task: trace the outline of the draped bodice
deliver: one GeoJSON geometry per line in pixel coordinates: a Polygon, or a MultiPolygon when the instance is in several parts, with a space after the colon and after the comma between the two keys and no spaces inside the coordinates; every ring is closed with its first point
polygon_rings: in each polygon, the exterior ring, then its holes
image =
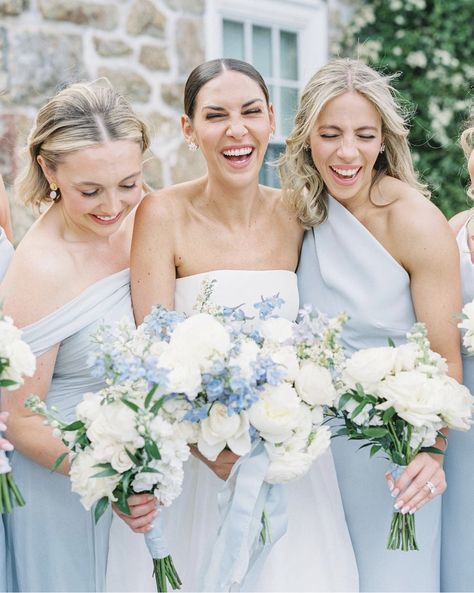
{"type": "Polygon", "coordinates": [[[343,330],[342,339],[348,353],[361,348],[387,345],[388,336],[396,342],[403,341],[406,332],[416,320],[411,297],[409,276],[406,271],[356,217],[335,199],[328,196],[328,215],[325,221],[309,230],[305,234],[297,272],[301,304],[310,303],[331,316],[344,310],[350,317],[343,330]]]}
{"type": "Polygon", "coordinates": [[[14,248],[6,236],[5,232],[0,226],[0,281],[2,280],[7,270],[9,264],[14,252],[14,248]]]}
{"type": "Polygon", "coordinates": [[[30,325],[23,328],[23,338],[30,346],[37,357],[55,345],[60,344],[47,400],[48,406],[55,405],[63,418],[71,418],[77,405],[85,392],[100,390],[104,385],[103,379],[92,376],[88,363],[88,356],[92,348],[91,335],[103,324],[111,323],[125,316],[133,319],[131,304],[129,278],[129,270],[126,269],[106,277],[91,285],[76,297],[52,313],[30,325]]]}
{"type": "Polygon", "coordinates": [[[284,301],[282,307],[276,311],[278,315],[293,320],[297,317],[298,309],[298,293],[296,275],[293,271],[282,270],[217,270],[201,273],[177,279],[175,293],[175,309],[190,315],[196,311],[192,309],[201,290],[203,279],[216,280],[212,294],[211,301],[217,304],[229,307],[241,305],[246,314],[251,317],[258,316],[258,312],[253,308],[253,304],[259,302],[262,297],[267,298],[278,294],[284,301]]]}

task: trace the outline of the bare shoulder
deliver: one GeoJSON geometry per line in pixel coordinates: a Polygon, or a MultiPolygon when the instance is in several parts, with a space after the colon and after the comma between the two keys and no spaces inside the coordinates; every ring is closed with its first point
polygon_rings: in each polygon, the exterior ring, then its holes
{"type": "Polygon", "coordinates": [[[262,191],[273,215],[277,216],[283,224],[287,226],[296,232],[303,233],[303,228],[299,222],[295,212],[291,209],[283,198],[283,193],[281,189],[265,186],[261,186],[262,191]]]}
{"type": "Polygon", "coordinates": [[[153,224],[167,223],[175,221],[185,214],[189,207],[193,197],[200,191],[202,183],[202,179],[200,179],[171,186],[148,194],[144,197],[139,206],[137,212],[137,216],[140,222],[148,221],[153,224]]]}
{"type": "Polygon", "coordinates": [[[470,217],[474,215],[474,209],[470,209],[458,213],[449,220],[449,224],[455,235],[457,234],[467,221],[470,217]]]}

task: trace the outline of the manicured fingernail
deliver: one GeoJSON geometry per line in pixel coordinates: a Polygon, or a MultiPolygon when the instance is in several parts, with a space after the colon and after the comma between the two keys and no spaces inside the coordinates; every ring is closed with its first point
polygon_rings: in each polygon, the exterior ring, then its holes
{"type": "Polygon", "coordinates": [[[399,488],[395,488],[395,489],[391,491],[391,496],[395,498],[397,497],[400,492],[400,489],[399,488]]]}
{"type": "Polygon", "coordinates": [[[403,506],[403,501],[399,501],[395,503],[394,506],[395,509],[398,510],[403,506]]]}
{"type": "Polygon", "coordinates": [[[410,508],[409,514],[412,515],[416,512],[416,508],[412,508],[411,510],[410,508]]]}
{"type": "Polygon", "coordinates": [[[4,451],[10,451],[14,450],[14,446],[11,443],[7,442],[7,443],[2,446],[4,447],[2,447],[4,451]]]}
{"type": "Polygon", "coordinates": [[[392,491],[394,489],[394,485],[393,481],[390,480],[386,483],[388,483],[389,490],[392,491]]]}
{"type": "Polygon", "coordinates": [[[401,513],[404,514],[408,513],[408,512],[410,509],[411,508],[407,505],[402,508],[401,513]]]}
{"type": "Polygon", "coordinates": [[[0,431],[5,431],[7,428],[5,424],[0,422],[0,431]]]}

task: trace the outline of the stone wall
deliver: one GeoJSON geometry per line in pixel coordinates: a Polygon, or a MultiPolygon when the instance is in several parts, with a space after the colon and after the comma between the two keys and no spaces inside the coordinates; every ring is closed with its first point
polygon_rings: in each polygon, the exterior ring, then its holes
{"type": "Polygon", "coordinates": [[[205,169],[199,153],[189,153],[182,141],[179,121],[182,109],[183,82],[192,68],[205,59],[203,28],[205,0],[0,0],[0,171],[9,190],[16,241],[20,239],[33,219],[33,215],[12,198],[11,186],[21,164],[21,152],[38,107],[68,82],[106,77],[131,100],[136,110],[151,125],[154,157],[146,163],[146,180],[153,187],[158,188],[200,175],[205,169]]]}

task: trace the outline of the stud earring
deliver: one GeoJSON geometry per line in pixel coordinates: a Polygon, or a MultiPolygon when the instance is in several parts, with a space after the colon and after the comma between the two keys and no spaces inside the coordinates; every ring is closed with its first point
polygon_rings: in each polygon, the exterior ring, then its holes
{"type": "Polygon", "coordinates": [[[188,149],[192,152],[196,152],[198,150],[198,146],[193,141],[189,141],[191,142],[188,142],[188,149]]]}
{"type": "Polygon", "coordinates": [[[310,145],[307,143],[305,143],[303,147],[304,151],[309,152],[311,149],[310,145]]]}
{"type": "Polygon", "coordinates": [[[50,200],[56,201],[58,200],[60,196],[60,192],[57,185],[53,182],[51,183],[50,184],[50,190],[49,197],[52,199],[50,200]]]}
{"type": "Polygon", "coordinates": [[[379,153],[382,154],[384,153],[385,149],[385,145],[383,142],[380,147],[379,153]]]}

